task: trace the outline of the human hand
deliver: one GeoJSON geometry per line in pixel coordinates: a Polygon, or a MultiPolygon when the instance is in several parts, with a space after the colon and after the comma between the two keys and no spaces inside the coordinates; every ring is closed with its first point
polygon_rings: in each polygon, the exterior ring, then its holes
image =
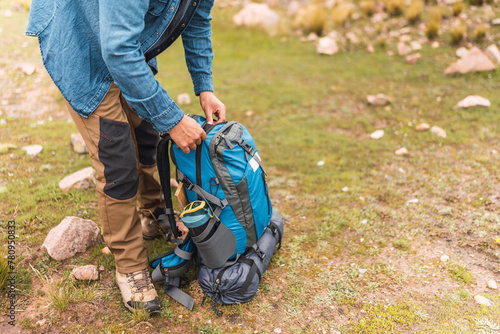
{"type": "Polygon", "coordinates": [[[196,150],[197,145],[200,145],[202,141],[207,138],[205,131],[201,127],[194,119],[188,116],[184,116],[178,124],[173,128],[169,132],[171,139],[181,148],[183,152],[187,154],[192,150],[196,150]]]}
{"type": "Polygon", "coordinates": [[[205,91],[200,93],[199,98],[200,96],[200,103],[203,110],[206,116],[206,124],[213,124],[213,115],[217,115],[218,119],[215,123],[216,124],[222,123],[226,121],[226,108],[224,104],[217,98],[213,92],[209,91],[205,91]]]}

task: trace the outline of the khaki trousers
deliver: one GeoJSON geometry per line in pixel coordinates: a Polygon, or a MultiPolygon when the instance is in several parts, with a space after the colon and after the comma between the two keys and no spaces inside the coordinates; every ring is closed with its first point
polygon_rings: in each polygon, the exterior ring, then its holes
{"type": "Polygon", "coordinates": [[[94,167],[97,173],[96,187],[104,240],[114,256],[117,270],[121,273],[131,273],[148,267],[147,251],[143,243],[141,223],[137,207],[141,213],[149,215],[158,207],[163,207],[163,202],[160,195],[161,187],[159,183],[156,165],[156,147],[159,140],[159,135],[148,122],[142,120],[128,105],[117,86],[113,83],[109,91],[100,105],[88,118],[83,117],[78,114],[66,103],[68,109],[75,123],[87,146],[94,167]]]}

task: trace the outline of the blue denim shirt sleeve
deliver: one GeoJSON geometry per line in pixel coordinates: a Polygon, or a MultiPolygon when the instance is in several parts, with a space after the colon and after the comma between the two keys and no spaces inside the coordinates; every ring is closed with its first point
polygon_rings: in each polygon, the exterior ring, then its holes
{"type": "Polygon", "coordinates": [[[150,1],[123,0],[119,2],[108,0],[99,0],[99,12],[100,36],[102,52],[102,56],[114,81],[131,107],[135,110],[140,117],[148,121],[160,132],[167,132],[180,122],[184,115],[183,111],[179,108],[155,78],[153,73],[146,62],[140,47],[140,37],[145,25],[145,17],[150,1]]]}
{"type": "Polygon", "coordinates": [[[190,22],[182,34],[182,40],[185,52],[185,60],[193,82],[195,94],[198,96],[202,91],[214,91],[212,75],[212,69],[213,53],[211,37],[211,24],[210,22],[212,18],[210,14],[213,3],[213,1],[205,0],[200,5],[190,22]]]}

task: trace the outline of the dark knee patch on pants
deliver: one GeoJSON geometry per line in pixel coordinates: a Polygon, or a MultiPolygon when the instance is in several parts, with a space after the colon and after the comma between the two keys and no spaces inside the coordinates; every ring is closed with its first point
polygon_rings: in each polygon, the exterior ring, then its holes
{"type": "Polygon", "coordinates": [[[137,170],[137,163],[135,153],[135,149],[130,130],[129,124],[124,122],[115,121],[103,118],[100,118],[100,137],[98,145],[98,157],[104,166],[104,174],[106,182],[103,190],[105,194],[115,199],[122,200],[130,199],[136,195],[139,184],[139,178],[137,170]]]}
{"type": "Polygon", "coordinates": [[[149,122],[143,120],[137,128],[135,128],[135,135],[138,148],[139,162],[144,165],[151,165],[156,164],[156,159],[157,145],[159,141],[159,134],[152,126],[149,122]]]}

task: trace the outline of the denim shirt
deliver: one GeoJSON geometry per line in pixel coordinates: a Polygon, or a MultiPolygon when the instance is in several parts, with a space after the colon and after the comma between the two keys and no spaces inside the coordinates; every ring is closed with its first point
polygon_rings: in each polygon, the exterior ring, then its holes
{"type": "MultiPolygon", "coordinates": [[[[184,114],[155,78],[150,66],[156,68],[156,58],[146,63],[144,55],[159,39],[172,20],[181,0],[87,0],[83,1],[65,0],[32,0],[26,35],[38,37],[43,62],[51,78],[74,110],[86,118],[99,106],[108,91],[112,81],[119,87],[125,99],[141,118],[147,120],[160,132],[167,132],[181,120],[184,114]]],[[[190,0],[193,6],[198,6],[194,15],[182,33],[182,40],[185,52],[185,58],[194,86],[195,95],[205,91],[213,91],[212,68],[213,53],[211,39],[210,13],[214,0],[190,0]]]]}

